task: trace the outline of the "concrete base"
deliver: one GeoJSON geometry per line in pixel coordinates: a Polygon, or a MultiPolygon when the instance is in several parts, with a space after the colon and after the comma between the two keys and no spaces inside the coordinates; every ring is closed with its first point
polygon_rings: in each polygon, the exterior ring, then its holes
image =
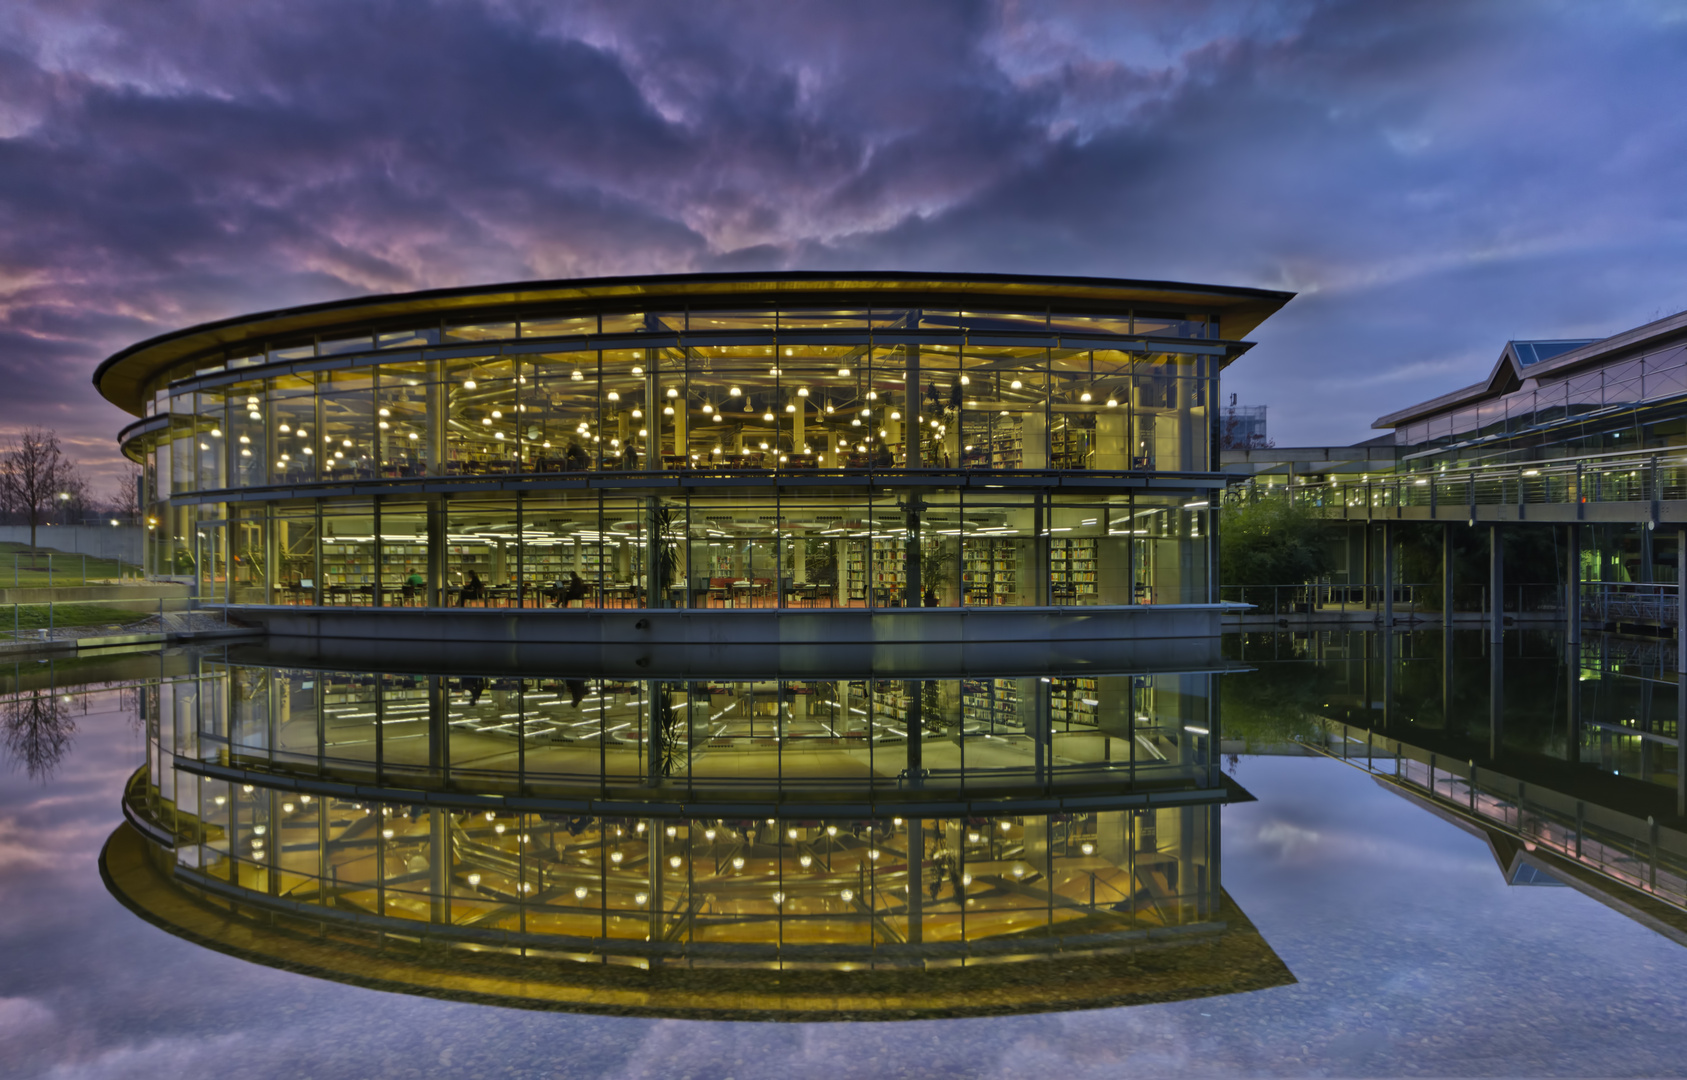
{"type": "Polygon", "coordinates": [[[1117,673],[1219,670],[1226,666],[1220,651],[1221,618],[1228,605],[1140,605],[1112,607],[1037,607],[957,609],[677,609],[573,610],[362,608],[242,606],[231,609],[241,622],[268,630],[267,654],[277,659],[386,669],[546,673],[636,677],[758,678],[812,674],[839,677],[963,674],[1000,676],[1088,670],[1117,673]]]}

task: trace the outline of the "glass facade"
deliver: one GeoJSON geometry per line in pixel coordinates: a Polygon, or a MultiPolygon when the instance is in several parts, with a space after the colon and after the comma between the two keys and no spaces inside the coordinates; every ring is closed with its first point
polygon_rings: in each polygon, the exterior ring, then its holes
{"type": "Polygon", "coordinates": [[[185,504],[155,508],[151,555],[156,573],[196,576],[202,599],[247,604],[541,608],[728,608],[1066,606],[1206,602],[1209,579],[1209,509],[1186,504],[1187,495],[1147,491],[1097,495],[1021,494],[969,488],[922,496],[884,488],[839,486],[821,492],[768,488],[658,495],[589,489],[185,504]]]}
{"type": "Polygon", "coordinates": [[[172,754],[263,772],[405,787],[471,785],[475,791],[514,794],[540,787],[598,797],[638,797],[657,784],[701,796],[756,797],[814,789],[881,799],[917,789],[963,794],[1142,784],[1218,786],[1210,676],[1205,674],[719,680],[362,674],[295,668],[206,663],[205,689],[227,703],[201,709],[164,742],[172,754]]]}
{"type": "Polygon", "coordinates": [[[496,317],[450,314],[404,326],[339,326],[177,362],[144,388],[145,420],[124,447],[145,468],[151,573],[197,580],[202,600],[257,604],[548,607],[948,607],[1207,603],[1211,597],[1208,498],[1217,486],[1213,405],[1220,369],[1241,346],[1220,339],[1220,309],[1169,312],[1131,303],[1090,311],[1057,304],[797,305],[768,292],[716,304],[680,291],[674,301],[645,310],[501,310],[496,317]]]}
{"type": "Polygon", "coordinates": [[[147,763],[129,786],[128,819],[142,823],[173,887],[199,890],[214,903],[253,903],[285,918],[326,918],[454,943],[602,964],[800,966],[836,971],[910,959],[909,946],[936,947],[921,963],[941,967],[1058,957],[1069,965],[1074,934],[1086,952],[1137,949],[1167,930],[1219,934],[1236,914],[1219,889],[1218,810],[1231,796],[1218,770],[1216,704],[1209,674],[1113,674],[1078,677],[696,681],[589,679],[363,672],[195,658],[190,673],[143,687],[147,763]],[[1078,797],[1081,809],[1015,811],[1010,796],[1078,797]]]}

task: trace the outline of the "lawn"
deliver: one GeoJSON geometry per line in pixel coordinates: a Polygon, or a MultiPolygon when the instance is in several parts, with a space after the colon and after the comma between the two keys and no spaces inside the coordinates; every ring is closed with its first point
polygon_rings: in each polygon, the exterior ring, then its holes
{"type": "MultiPolygon", "coordinates": [[[[158,605],[131,601],[126,603],[56,603],[51,605],[51,625],[56,629],[96,626],[123,626],[158,614],[158,605]]],[[[14,605],[16,616],[0,607],[0,636],[10,635],[15,617],[17,630],[25,634],[49,627],[49,605],[45,604],[14,605]]]]}
{"type": "MultiPolygon", "coordinates": [[[[87,583],[101,584],[119,581],[119,565],[116,561],[44,548],[30,549],[24,543],[0,542],[0,588],[23,587],[69,586],[87,583]],[[49,581],[49,556],[51,560],[51,572],[49,581]]],[[[137,578],[137,567],[130,562],[122,565],[122,577],[131,580],[137,578]]]]}

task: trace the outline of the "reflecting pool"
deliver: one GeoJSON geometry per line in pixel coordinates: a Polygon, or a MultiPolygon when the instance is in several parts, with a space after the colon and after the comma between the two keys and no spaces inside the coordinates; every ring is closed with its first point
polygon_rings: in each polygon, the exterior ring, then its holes
{"type": "Polygon", "coordinates": [[[1503,643],[1432,633],[1252,634],[1227,640],[1225,664],[1203,671],[936,673],[930,679],[565,680],[467,672],[347,671],[270,661],[256,650],[174,651],[0,668],[0,724],[10,770],[0,776],[0,1053],[15,1075],[224,1075],[255,1059],[293,1075],[990,1076],[1053,1068],[1079,1075],[1673,1074],[1685,1018],[1675,990],[1687,976],[1687,866],[1673,654],[1655,641],[1609,638],[1571,648],[1550,634],[1512,633],[1503,643]]]}

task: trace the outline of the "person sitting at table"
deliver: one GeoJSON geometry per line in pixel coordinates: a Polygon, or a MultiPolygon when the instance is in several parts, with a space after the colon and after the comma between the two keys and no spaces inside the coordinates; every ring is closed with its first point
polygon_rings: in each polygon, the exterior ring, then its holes
{"type": "Polygon", "coordinates": [[[585,471],[589,466],[589,457],[582,447],[577,443],[571,441],[564,455],[564,466],[567,471],[585,471]]]}
{"type": "Polygon", "coordinates": [[[468,579],[462,587],[459,594],[458,607],[465,606],[469,600],[483,601],[485,597],[485,589],[484,584],[475,570],[471,569],[468,573],[468,579]]]}
{"type": "Polygon", "coordinates": [[[589,589],[587,583],[574,571],[570,571],[570,580],[562,593],[558,606],[566,607],[576,600],[582,600],[587,596],[589,589]]]}
{"type": "Polygon", "coordinates": [[[406,604],[411,602],[416,598],[418,588],[426,587],[426,579],[411,566],[407,571],[407,575],[401,591],[402,596],[406,604]]]}

